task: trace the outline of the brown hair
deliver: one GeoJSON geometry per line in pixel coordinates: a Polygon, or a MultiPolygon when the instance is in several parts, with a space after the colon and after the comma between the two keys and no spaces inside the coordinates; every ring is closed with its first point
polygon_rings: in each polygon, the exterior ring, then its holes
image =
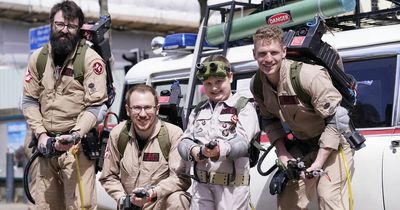
{"type": "Polygon", "coordinates": [[[55,15],[58,11],[62,11],[64,19],[70,21],[76,18],[78,18],[79,22],[79,28],[83,25],[84,21],[84,15],[81,9],[75,2],[71,1],[63,1],[61,2],[56,4],[51,8],[50,15],[51,24],[53,24],[55,15]]]}
{"type": "Polygon", "coordinates": [[[129,89],[126,94],[125,101],[128,106],[130,106],[130,96],[131,96],[133,92],[138,92],[143,93],[150,92],[154,97],[154,101],[156,106],[157,106],[159,102],[158,100],[158,96],[156,91],[153,87],[143,84],[138,84],[129,89]]]}
{"type": "Polygon", "coordinates": [[[283,47],[283,41],[284,33],[282,29],[276,26],[272,26],[268,25],[267,26],[260,28],[259,28],[253,36],[253,42],[255,43],[260,40],[264,40],[268,42],[270,42],[273,40],[278,41],[283,47]]]}

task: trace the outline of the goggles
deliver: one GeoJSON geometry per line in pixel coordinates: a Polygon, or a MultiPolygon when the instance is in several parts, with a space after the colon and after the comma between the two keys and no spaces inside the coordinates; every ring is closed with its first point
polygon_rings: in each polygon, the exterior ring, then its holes
{"type": "Polygon", "coordinates": [[[200,63],[196,64],[196,71],[197,69],[196,75],[198,79],[202,81],[206,80],[210,77],[227,77],[227,72],[230,71],[230,68],[226,66],[226,65],[224,62],[220,61],[210,61],[212,62],[208,62],[200,63]]]}

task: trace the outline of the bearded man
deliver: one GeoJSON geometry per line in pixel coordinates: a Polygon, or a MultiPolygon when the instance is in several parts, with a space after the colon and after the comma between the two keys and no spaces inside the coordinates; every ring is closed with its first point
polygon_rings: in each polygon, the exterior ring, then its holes
{"type": "Polygon", "coordinates": [[[81,142],[87,141],[84,137],[97,123],[102,122],[106,111],[105,103],[107,99],[105,63],[97,53],[86,45],[84,41],[80,39],[80,29],[84,21],[84,15],[80,7],[72,1],[64,1],[54,5],[50,11],[51,31],[50,43],[32,53],[29,62],[24,82],[24,89],[22,105],[23,112],[28,124],[37,140],[37,148],[41,155],[38,159],[38,169],[36,175],[36,192],[35,197],[37,209],[96,209],[95,178],[95,163],[83,154],[81,142]]]}

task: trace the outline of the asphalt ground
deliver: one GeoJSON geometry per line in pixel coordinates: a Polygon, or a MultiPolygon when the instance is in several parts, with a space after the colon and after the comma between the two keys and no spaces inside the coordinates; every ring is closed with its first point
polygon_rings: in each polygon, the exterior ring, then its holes
{"type": "MultiPolygon", "coordinates": [[[[23,203],[7,203],[0,201],[0,210],[28,210],[28,205],[23,203]]],[[[103,210],[100,208],[98,208],[98,210],[103,210]]]]}
{"type": "Polygon", "coordinates": [[[0,202],[0,210],[26,210],[28,209],[28,205],[23,203],[6,203],[0,202]]]}

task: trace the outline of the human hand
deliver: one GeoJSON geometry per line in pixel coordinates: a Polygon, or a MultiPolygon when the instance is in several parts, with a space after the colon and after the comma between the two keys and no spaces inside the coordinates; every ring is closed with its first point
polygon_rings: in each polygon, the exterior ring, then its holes
{"type": "Polygon", "coordinates": [[[289,159],[290,160],[295,160],[293,161],[297,160],[289,153],[283,153],[285,154],[278,155],[278,159],[279,159],[281,163],[283,163],[286,168],[287,168],[288,164],[289,159]]]}
{"type": "Polygon", "coordinates": [[[48,141],[49,137],[47,134],[47,133],[43,133],[39,135],[38,142],[38,149],[39,151],[43,151],[43,149],[46,150],[47,139],[48,141]]]}
{"type": "Polygon", "coordinates": [[[157,196],[155,191],[152,189],[141,188],[137,188],[132,191],[131,202],[132,203],[137,206],[141,207],[146,203],[151,202],[151,199],[157,196]]]}
{"type": "Polygon", "coordinates": [[[71,134],[67,134],[69,135],[62,135],[55,138],[56,139],[55,146],[54,146],[56,150],[61,151],[68,151],[75,143],[76,137],[71,134]]]}
{"type": "Polygon", "coordinates": [[[200,152],[202,148],[201,146],[194,146],[191,150],[191,154],[193,158],[194,156],[195,161],[198,162],[204,162],[205,160],[206,159],[201,159],[200,156],[200,152]]]}
{"type": "Polygon", "coordinates": [[[329,179],[330,179],[326,172],[322,169],[322,165],[317,164],[319,163],[314,162],[313,164],[302,173],[302,178],[305,179],[312,179],[316,177],[320,177],[324,175],[326,175],[329,181],[329,179]]]}
{"type": "Polygon", "coordinates": [[[218,158],[220,155],[220,148],[218,143],[214,141],[212,141],[205,145],[204,149],[203,147],[203,152],[204,156],[208,157],[209,158],[218,158]]]}

